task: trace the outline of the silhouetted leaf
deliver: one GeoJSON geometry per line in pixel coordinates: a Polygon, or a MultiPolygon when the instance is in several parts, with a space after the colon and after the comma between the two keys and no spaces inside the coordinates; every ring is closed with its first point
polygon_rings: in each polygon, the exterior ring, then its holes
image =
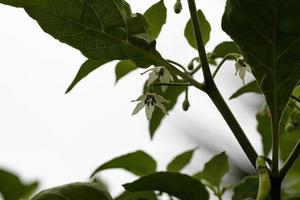
{"type": "MultiPolygon", "coordinates": [[[[210,38],[210,34],[211,28],[209,23],[205,17],[202,11],[200,10],[198,10],[197,12],[200,28],[201,26],[201,33],[203,40],[204,45],[205,43],[206,45],[210,38]]],[[[196,40],[195,40],[193,28],[191,19],[190,19],[187,24],[185,28],[185,36],[188,42],[193,48],[197,49],[196,40]]]]}
{"type": "Polygon", "coordinates": [[[36,195],[32,200],[112,200],[111,196],[106,192],[101,189],[101,188],[100,186],[99,188],[97,183],[74,183],[66,185],[45,190],[36,195]]]}
{"type": "Polygon", "coordinates": [[[236,46],[235,42],[231,41],[225,41],[221,43],[216,46],[212,53],[213,53],[214,58],[223,58],[228,54],[233,53],[240,54],[240,52],[237,45],[236,46]]]}
{"type": "Polygon", "coordinates": [[[204,179],[212,185],[217,187],[219,186],[224,175],[228,172],[229,168],[228,157],[225,152],[223,152],[215,156],[204,165],[204,169],[200,172],[194,175],[193,177],[200,180],[204,179]]]}
{"type": "Polygon", "coordinates": [[[160,1],[149,8],[144,14],[144,15],[148,22],[150,26],[151,30],[151,37],[154,41],[156,39],[161,31],[163,26],[166,22],[167,16],[167,10],[164,4],[164,2],[165,1],[161,0],[160,1]]]}
{"type": "Polygon", "coordinates": [[[143,177],[133,182],[124,185],[125,189],[129,191],[157,191],[164,192],[183,200],[206,200],[210,197],[204,185],[199,181],[189,176],[177,173],[167,172],[159,172],[157,173],[151,174],[143,177]]]}
{"type": "Polygon", "coordinates": [[[154,192],[148,191],[140,191],[132,192],[126,191],[120,195],[114,199],[117,200],[157,200],[156,194],[154,192]]]}
{"type": "Polygon", "coordinates": [[[231,99],[237,98],[238,97],[244,94],[249,93],[254,93],[261,94],[261,91],[256,81],[253,81],[243,86],[234,93],[230,98],[231,99]]]}
{"type": "Polygon", "coordinates": [[[196,149],[193,149],[182,153],[178,155],[168,164],[167,169],[168,171],[173,172],[178,172],[184,168],[190,161],[192,158],[193,154],[195,150],[196,149]]]}
{"type": "Polygon", "coordinates": [[[300,61],[300,30],[299,22],[300,12],[300,1],[273,0],[269,1],[254,0],[250,1],[246,0],[228,0],[222,22],[222,29],[236,42],[247,62],[251,65],[252,71],[264,94],[271,111],[273,123],[278,124],[284,109],[294,88],[300,77],[300,69],[299,65],[300,61]]]}
{"type": "Polygon", "coordinates": [[[159,64],[158,60],[162,58],[155,49],[155,43],[151,37],[151,30],[144,16],[140,14],[133,14],[128,3],[123,0],[110,0],[92,1],[70,0],[49,0],[35,1],[34,6],[31,1],[24,0],[14,1],[0,0],[0,2],[14,6],[20,6],[24,8],[29,15],[37,21],[43,30],[62,42],[67,44],[81,51],[85,56],[91,60],[105,60],[109,61],[116,60],[124,60],[129,59],[133,61],[140,67],[146,67],[152,64],[157,65],[159,64]]]}
{"type": "Polygon", "coordinates": [[[72,83],[70,85],[66,91],[66,93],[70,92],[76,85],[76,84],[84,78],[93,71],[100,67],[108,62],[108,60],[88,60],[84,63],[83,63],[78,72],[72,83]]]}
{"type": "Polygon", "coordinates": [[[120,168],[124,169],[136,175],[141,176],[146,175],[152,173],[156,171],[156,161],[148,154],[142,151],[136,151],[113,159],[103,164],[96,169],[91,176],[92,177],[97,173],[99,172],[107,169],[120,168]]]}
{"type": "Polygon", "coordinates": [[[21,181],[19,177],[12,173],[2,169],[0,169],[0,192],[5,200],[18,200],[22,198],[27,198],[31,196],[33,192],[37,189],[38,185],[38,183],[36,182],[25,184],[21,181]]]}
{"type": "Polygon", "coordinates": [[[272,147],[272,138],[271,123],[270,116],[267,111],[267,107],[265,105],[263,109],[263,110],[257,113],[256,117],[257,123],[257,130],[258,132],[261,136],[263,147],[264,155],[267,157],[272,147]]]}
{"type": "Polygon", "coordinates": [[[138,68],[134,62],[130,60],[125,60],[118,62],[118,64],[116,66],[115,70],[116,78],[116,82],[118,82],[121,78],[125,76],[129,73],[138,68]]]}
{"type": "Polygon", "coordinates": [[[233,200],[241,200],[246,199],[251,197],[254,198],[256,197],[258,189],[258,180],[257,176],[247,176],[249,177],[245,177],[237,186],[236,185],[233,191],[234,193],[232,199],[233,200]]]}

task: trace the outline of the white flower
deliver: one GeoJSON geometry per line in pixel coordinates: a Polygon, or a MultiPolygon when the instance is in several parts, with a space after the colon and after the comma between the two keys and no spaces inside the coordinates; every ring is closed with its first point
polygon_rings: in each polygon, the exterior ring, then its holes
{"type": "MultiPolygon", "coordinates": [[[[147,82],[147,87],[148,87],[153,84],[156,80],[158,80],[162,83],[168,83],[173,82],[173,78],[169,71],[164,67],[160,66],[159,66],[152,69],[150,70],[153,71],[149,74],[149,78],[147,82]]],[[[163,92],[165,92],[166,91],[168,86],[161,86],[163,92]]]]}
{"type": "Polygon", "coordinates": [[[168,103],[170,102],[163,97],[157,94],[153,93],[147,93],[143,95],[142,95],[135,100],[133,101],[140,101],[135,108],[132,114],[133,115],[137,114],[139,111],[145,107],[145,109],[146,115],[148,120],[151,120],[153,112],[156,105],[164,114],[168,114],[167,113],[165,106],[161,103],[168,103]]]}
{"type": "Polygon", "coordinates": [[[250,66],[247,64],[243,58],[238,58],[236,61],[235,65],[236,71],[235,75],[239,74],[239,76],[243,82],[244,85],[245,83],[245,79],[244,81],[245,77],[246,71],[250,73],[252,73],[250,66]]]}

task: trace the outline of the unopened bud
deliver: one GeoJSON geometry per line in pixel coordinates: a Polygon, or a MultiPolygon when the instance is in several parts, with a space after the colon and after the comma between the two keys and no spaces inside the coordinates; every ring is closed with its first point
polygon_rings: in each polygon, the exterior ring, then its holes
{"type": "Polygon", "coordinates": [[[174,11],[177,15],[178,14],[180,13],[182,9],[182,5],[181,0],[177,0],[174,6],[174,11]]]}
{"type": "Polygon", "coordinates": [[[189,100],[187,99],[185,99],[182,105],[182,109],[185,111],[189,111],[188,110],[190,106],[189,100]]]}

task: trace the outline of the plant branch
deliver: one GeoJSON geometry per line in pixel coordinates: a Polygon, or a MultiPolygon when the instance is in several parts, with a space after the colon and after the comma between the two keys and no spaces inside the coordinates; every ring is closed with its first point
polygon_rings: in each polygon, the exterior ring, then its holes
{"type": "Polygon", "coordinates": [[[213,79],[206,56],[206,52],[204,46],[202,38],[196,10],[195,0],[187,0],[188,2],[192,22],[198,50],[200,60],[203,71],[206,86],[205,91],[209,96],[214,103],[225,120],[245,153],[253,166],[255,168],[256,163],[257,153],[248,139],[246,135],[229,108],[226,103],[219,91],[213,79]]]}
{"type": "Polygon", "coordinates": [[[192,23],[194,32],[194,35],[196,39],[196,42],[199,56],[202,68],[203,68],[204,78],[206,83],[210,82],[213,80],[207,59],[206,52],[204,46],[202,37],[200,29],[196,6],[194,0],[188,0],[188,2],[191,18],[192,23]]]}
{"type": "Polygon", "coordinates": [[[293,165],[296,160],[300,154],[300,139],[299,139],[296,145],[291,153],[287,159],[285,163],[280,171],[279,177],[283,179],[289,170],[293,165]]]}
{"type": "Polygon", "coordinates": [[[185,73],[189,73],[185,68],[185,67],[177,62],[174,61],[169,59],[166,59],[167,62],[168,60],[168,62],[177,66],[181,68],[185,73]]]}
{"type": "Polygon", "coordinates": [[[230,59],[235,59],[238,54],[230,53],[231,54],[227,54],[221,61],[217,66],[217,67],[212,76],[213,78],[214,79],[221,68],[222,66],[225,62],[226,61],[230,59]]]}
{"type": "Polygon", "coordinates": [[[279,123],[276,119],[272,118],[272,167],[271,174],[273,177],[277,177],[279,174],[278,166],[279,158],[279,134],[278,127],[279,123]]]}
{"type": "MultiPolygon", "coordinates": [[[[189,83],[155,83],[154,86],[191,86],[191,84],[189,83]]],[[[203,85],[203,89],[205,86],[206,85],[203,85]]]]}
{"type": "Polygon", "coordinates": [[[195,69],[188,73],[191,75],[193,75],[202,68],[201,64],[199,64],[195,69]]]}

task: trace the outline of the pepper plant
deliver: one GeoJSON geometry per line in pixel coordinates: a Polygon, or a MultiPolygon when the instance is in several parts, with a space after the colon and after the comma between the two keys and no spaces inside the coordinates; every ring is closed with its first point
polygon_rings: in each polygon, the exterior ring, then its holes
{"type": "Polygon", "coordinates": [[[29,16],[36,20],[41,28],[56,39],[77,49],[87,58],[66,92],[70,92],[76,84],[90,73],[104,64],[118,59],[116,74],[118,79],[139,68],[144,68],[149,77],[144,86],[144,93],[136,99],[137,105],[133,112],[134,115],[144,108],[150,125],[149,129],[152,137],[161,121],[175,105],[179,95],[185,92],[184,111],[189,109],[189,101],[188,88],[193,87],[208,95],[228,125],[257,174],[245,177],[239,182],[229,186],[222,183],[222,178],[229,170],[228,157],[224,151],[215,156],[205,164],[204,168],[194,175],[187,175],[179,172],[190,162],[195,149],[180,154],[171,161],[164,172],[156,172],[156,161],[144,151],[137,151],[116,158],[101,165],[92,173],[90,182],[73,183],[43,191],[36,195],[32,200],[56,199],[77,200],[81,199],[98,200],[111,200],[111,196],[95,175],[104,170],[114,168],[122,168],[140,177],[138,180],[124,185],[124,193],[113,199],[160,199],[162,194],[166,193],[170,199],[175,198],[189,200],[209,199],[209,191],[220,200],[228,189],[233,191],[233,199],[255,198],[259,200],[266,199],[300,199],[300,159],[297,159],[300,153],[300,88],[299,84],[300,72],[300,13],[300,2],[296,0],[227,0],[225,11],[222,20],[222,28],[231,37],[233,41],[223,41],[211,52],[205,51],[205,44],[209,41],[210,26],[202,11],[196,7],[195,0],[174,0],[174,10],[178,15],[183,8],[190,11],[190,19],[187,23],[184,34],[191,47],[197,49],[198,53],[187,66],[174,61],[163,58],[156,48],[156,40],[166,20],[167,9],[162,0],[150,7],[144,14],[132,13],[130,6],[125,0],[0,0],[0,3],[25,9],[29,16]],[[250,142],[222,96],[214,80],[223,65],[227,60],[235,61],[236,73],[243,81],[246,73],[252,73],[255,80],[246,84],[231,97],[235,98],[249,91],[264,95],[266,103],[257,115],[258,131],[261,135],[265,155],[259,155],[250,142]],[[203,72],[203,80],[195,79],[194,74],[203,72]]]}

